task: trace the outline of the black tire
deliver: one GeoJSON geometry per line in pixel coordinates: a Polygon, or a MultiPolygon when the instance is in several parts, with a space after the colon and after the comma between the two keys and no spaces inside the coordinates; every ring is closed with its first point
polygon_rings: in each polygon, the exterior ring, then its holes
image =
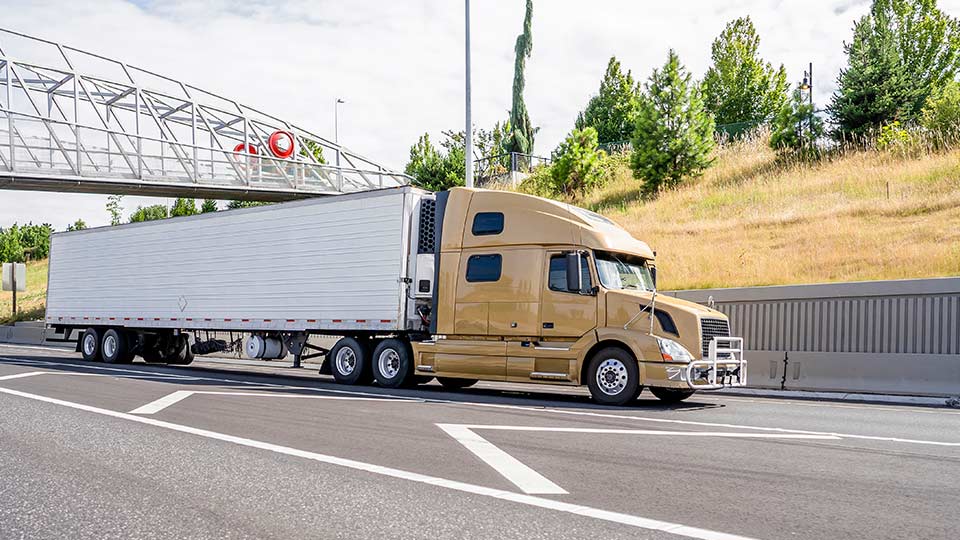
{"type": "Polygon", "coordinates": [[[188,365],[194,361],[194,354],[190,347],[188,336],[185,334],[181,334],[172,338],[173,347],[172,351],[165,360],[169,365],[188,365]]]}
{"type": "Polygon", "coordinates": [[[377,382],[381,387],[392,388],[400,387],[412,381],[413,372],[412,351],[409,343],[401,339],[389,338],[379,342],[375,349],[371,358],[371,365],[374,377],[377,382]]]}
{"type": "Polygon", "coordinates": [[[668,404],[678,403],[683,401],[695,394],[696,390],[679,388],[655,387],[651,387],[650,389],[654,396],[656,397],[661,401],[668,404]]]}
{"type": "Polygon", "coordinates": [[[332,374],[337,383],[351,385],[369,382],[371,375],[369,359],[370,355],[368,342],[349,337],[343,337],[335,344],[328,354],[332,374]]]}
{"type": "Polygon", "coordinates": [[[446,389],[451,390],[457,390],[466,388],[472,386],[478,382],[478,379],[455,378],[447,377],[437,377],[438,382],[446,389]]]}
{"type": "Polygon", "coordinates": [[[102,361],[101,351],[102,333],[100,329],[94,328],[87,328],[80,338],[80,351],[84,360],[92,362],[97,362],[102,361]]]}
{"type": "Polygon", "coordinates": [[[618,347],[607,347],[594,354],[590,361],[587,372],[587,385],[594,400],[599,403],[609,405],[624,405],[636,399],[642,391],[642,387],[639,383],[639,367],[636,359],[627,351],[618,347]]]}
{"type": "Polygon", "coordinates": [[[126,363],[123,361],[128,357],[130,350],[127,332],[111,328],[104,332],[101,342],[101,355],[104,362],[114,364],[126,363]]]}

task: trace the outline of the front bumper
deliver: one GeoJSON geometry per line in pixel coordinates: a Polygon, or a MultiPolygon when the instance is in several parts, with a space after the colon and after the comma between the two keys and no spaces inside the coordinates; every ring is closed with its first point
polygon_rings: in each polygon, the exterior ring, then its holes
{"type": "Polygon", "coordinates": [[[743,357],[743,338],[737,337],[714,337],[709,344],[707,358],[688,363],[681,377],[690,389],[704,390],[746,386],[747,378],[747,363],[743,357]]]}

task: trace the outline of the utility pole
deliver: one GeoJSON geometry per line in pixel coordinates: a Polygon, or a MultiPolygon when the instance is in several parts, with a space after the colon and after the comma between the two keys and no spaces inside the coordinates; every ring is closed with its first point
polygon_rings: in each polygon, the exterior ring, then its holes
{"type": "Polygon", "coordinates": [[[473,151],[472,130],[471,105],[471,61],[470,38],[470,0],[465,0],[465,29],[466,33],[465,44],[465,107],[466,111],[465,126],[465,184],[467,188],[472,188],[474,184],[473,179],[473,162],[472,155],[473,151]]]}
{"type": "Polygon", "coordinates": [[[338,117],[338,111],[339,105],[346,102],[340,98],[336,98],[335,103],[335,143],[339,144],[338,137],[339,124],[338,117]]]}

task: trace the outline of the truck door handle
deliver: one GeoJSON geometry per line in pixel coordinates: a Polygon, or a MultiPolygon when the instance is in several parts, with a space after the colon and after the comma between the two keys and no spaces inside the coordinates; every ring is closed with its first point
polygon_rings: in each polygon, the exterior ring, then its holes
{"type": "Polygon", "coordinates": [[[544,322],[542,326],[546,329],[553,329],[554,327],[554,323],[552,322],[544,322]]]}

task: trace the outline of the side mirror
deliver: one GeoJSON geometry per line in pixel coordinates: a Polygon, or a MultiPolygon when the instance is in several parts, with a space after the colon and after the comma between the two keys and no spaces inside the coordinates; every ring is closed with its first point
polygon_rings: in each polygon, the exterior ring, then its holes
{"type": "Polygon", "coordinates": [[[655,266],[651,266],[650,268],[652,280],[653,282],[654,288],[657,288],[657,267],[655,266]]]}
{"type": "Polygon", "coordinates": [[[566,275],[567,289],[570,291],[582,291],[582,286],[581,276],[582,268],[581,270],[582,259],[579,252],[571,252],[566,254],[565,258],[566,264],[566,275]]]}

